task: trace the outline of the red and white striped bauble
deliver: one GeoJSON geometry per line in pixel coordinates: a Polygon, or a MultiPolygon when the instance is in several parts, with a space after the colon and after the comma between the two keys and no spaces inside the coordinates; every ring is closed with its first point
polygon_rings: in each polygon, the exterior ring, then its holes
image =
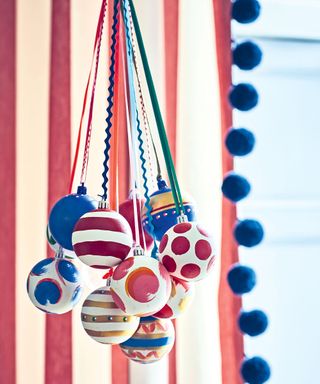
{"type": "Polygon", "coordinates": [[[105,269],[113,267],[122,262],[128,255],[131,249],[133,243],[131,230],[129,225],[125,218],[118,213],[114,211],[106,209],[98,209],[89,212],[81,217],[75,226],[72,236],[72,240],[73,248],[76,254],[81,261],[92,268],[105,269]]]}
{"type": "Polygon", "coordinates": [[[187,281],[198,281],[206,277],[213,265],[215,258],[212,238],[195,222],[182,222],[170,228],[163,237],[159,246],[159,252],[160,260],[172,276],[187,281]]]}
{"type": "Polygon", "coordinates": [[[194,287],[193,283],[187,282],[176,278],[172,278],[172,284],[171,293],[168,301],[164,307],[159,311],[152,316],[154,317],[164,319],[174,319],[178,317],[184,313],[189,307],[191,303],[194,296],[194,287]]]}

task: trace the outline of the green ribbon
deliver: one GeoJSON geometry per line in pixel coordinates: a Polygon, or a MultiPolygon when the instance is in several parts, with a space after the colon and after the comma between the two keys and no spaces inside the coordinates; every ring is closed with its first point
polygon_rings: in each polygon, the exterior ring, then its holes
{"type": "Polygon", "coordinates": [[[178,214],[185,212],[182,197],[175,170],[172,158],[164,124],[160,109],[158,100],[152,76],[150,69],[142,36],[136,12],[134,6],[133,1],[129,0],[133,23],[142,62],[145,74],[147,84],[153,109],[160,139],[162,149],[164,156],[169,179],[176,208],[178,214]]]}

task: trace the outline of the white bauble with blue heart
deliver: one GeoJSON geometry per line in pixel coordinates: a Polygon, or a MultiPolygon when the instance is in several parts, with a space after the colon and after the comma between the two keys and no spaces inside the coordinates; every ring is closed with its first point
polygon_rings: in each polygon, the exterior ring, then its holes
{"type": "Polygon", "coordinates": [[[27,284],[27,289],[29,297],[33,304],[39,309],[47,313],[58,314],[62,314],[70,311],[78,302],[81,296],[83,281],[79,271],[73,263],[63,258],[59,258],[47,258],[36,264],[28,275],[27,284]]]}

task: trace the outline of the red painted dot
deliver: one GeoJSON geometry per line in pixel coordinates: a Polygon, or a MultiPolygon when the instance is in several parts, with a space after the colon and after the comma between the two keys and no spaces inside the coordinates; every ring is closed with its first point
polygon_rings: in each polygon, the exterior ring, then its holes
{"type": "Polygon", "coordinates": [[[159,245],[159,252],[162,253],[166,247],[168,242],[168,236],[169,235],[165,234],[162,239],[159,245]]]}
{"type": "Polygon", "coordinates": [[[193,278],[197,277],[200,273],[200,268],[198,265],[190,263],[183,266],[181,270],[181,275],[186,278],[193,278]]]}
{"type": "Polygon", "coordinates": [[[207,231],[197,225],[197,228],[200,234],[206,237],[210,237],[210,236],[207,231]]]}
{"type": "Polygon", "coordinates": [[[182,223],[175,225],[173,229],[173,231],[176,233],[180,233],[178,234],[184,233],[190,230],[192,226],[192,224],[190,223],[182,223]]]}
{"type": "Polygon", "coordinates": [[[173,316],[173,312],[171,308],[166,304],[160,311],[153,315],[154,317],[163,318],[169,318],[173,316]]]}
{"type": "Polygon", "coordinates": [[[115,270],[113,274],[113,278],[114,280],[118,280],[122,279],[126,275],[128,271],[134,263],[134,259],[133,257],[129,257],[129,258],[123,261],[115,270]]]}
{"type": "Polygon", "coordinates": [[[176,263],[173,258],[167,255],[166,255],[162,258],[162,262],[165,267],[169,273],[173,273],[176,269],[176,263]]]}
{"type": "Polygon", "coordinates": [[[177,236],[172,242],[171,246],[172,252],[176,254],[177,255],[181,255],[187,253],[190,248],[190,244],[189,240],[185,237],[181,236],[177,236]]]}
{"type": "Polygon", "coordinates": [[[209,261],[207,267],[207,272],[209,272],[212,268],[214,264],[215,258],[215,256],[212,256],[209,261]]]}
{"type": "Polygon", "coordinates": [[[206,240],[198,240],[195,246],[195,253],[197,257],[201,260],[205,260],[209,258],[212,252],[212,249],[210,243],[206,240]]]}

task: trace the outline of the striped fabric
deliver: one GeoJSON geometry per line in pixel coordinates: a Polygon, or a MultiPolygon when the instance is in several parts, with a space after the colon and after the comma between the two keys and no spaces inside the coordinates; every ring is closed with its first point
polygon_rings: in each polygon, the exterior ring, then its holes
{"type": "MultiPolygon", "coordinates": [[[[0,219],[1,225],[0,238],[1,280],[5,285],[0,292],[1,300],[6,309],[5,316],[0,317],[0,359],[5,369],[0,369],[0,383],[13,384],[85,384],[89,383],[102,384],[166,384],[221,383],[221,363],[217,301],[220,259],[217,254],[217,264],[209,278],[197,284],[194,300],[186,314],[176,321],[176,344],[170,357],[149,365],[129,362],[119,347],[112,347],[95,342],[84,331],[81,319],[82,305],[89,294],[106,284],[102,279],[103,271],[88,268],[76,258],[73,262],[85,277],[85,291],[80,302],[72,312],[63,316],[45,314],[34,308],[27,295],[25,285],[27,276],[34,265],[53,253],[46,241],[48,210],[56,200],[67,192],[71,161],[74,150],[83,96],[89,69],[96,24],[101,4],[101,0],[31,0],[27,1],[1,0],[0,5],[0,142],[4,143],[0,152],[0,178],[4,200],[0,219]]],[[[216,248],[219,249],[221,213],[220,209],[221,149],[219,112],[212,12],[212,0],[175,2],[160,0],[149,1],[134,0],[137,10],[162,110],[167,109],[169,135],[182,186],[195,199],[201,225],[214,231],[216,248]]],[[[87,184],[89,195],[94,196],[100,194],[106,99],[106,55],[102,54],[97,83],[87,184]]],[[[120,204],[128,195],[126,136],[119,130],[119,182],[120,204]]],[[[154,131],[150,105],[146,100],[151,124],[154,131]]],[[[120,125],[125,122],[125,116],[119,112],[120,125]]],[[[102,53],[106,50],[107,38],[103,39],[102,53]]],[[[80,175],[78,169],[75,176],[75,189],[80,175]]],[[[142,79],[144,94],[147,86],[142,79]]]]}

